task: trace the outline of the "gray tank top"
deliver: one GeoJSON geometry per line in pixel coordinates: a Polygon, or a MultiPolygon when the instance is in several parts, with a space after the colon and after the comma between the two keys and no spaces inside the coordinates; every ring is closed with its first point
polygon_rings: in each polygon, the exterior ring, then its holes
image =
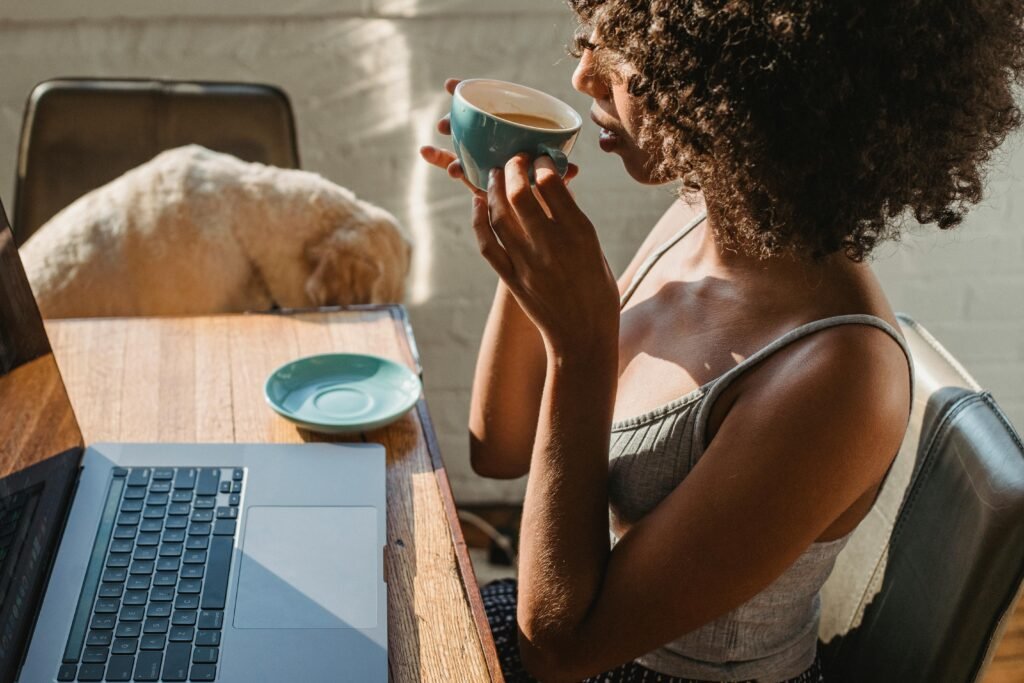
{"type": "MultiPolygon", "coordinates": [[[[778,579],[743,605],[637,659],[640,664],[659,672],[680,677],[712,681],[752,680],[774,683],[796,677],[812,665],[815,658],[820,610],[820,591],[849,535],[836,540],[812,544],[778,579]]],[[[901,335],[888,322],[871,315],[845,315],[812,322],[786,333],[717,378],[674,401],[647,412],[612,424],[609,470],[610,518],[613,544],[618,538],[616,530],[631,525],[651,511],[686,477],[703,453],[708,416],[716,398],[741,374],[788,344],[823,329],[849,324],[870,325],[885,331],[900,345],[911,364],[910,352],[901,335]]],[[[704,220],[702,214],[662,246],[643,263],[620,301],[623,307],[657,259],[704,220]]]]}

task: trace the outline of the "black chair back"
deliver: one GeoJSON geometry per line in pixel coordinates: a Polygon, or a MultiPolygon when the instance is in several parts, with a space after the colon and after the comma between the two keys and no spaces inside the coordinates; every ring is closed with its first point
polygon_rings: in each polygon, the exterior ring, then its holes
{"type": "Polygon", "coordinates": [[[13,232],[19,246],[56,213],[76,199],[168,149],[193,143],[249,161],[289,168],[299,168],[294,118],[288,96],[276,87],[259,84],[116,79],[60,79],[43,82],[33,89],[26,106],[19,152],[13,232]]]}
{"type": "Polygon", "coordinates": [[[949,353],[914,320],[901,315],[901,322],[915,361],[915,397],[910,429],[877,503],[837,560],[836,569],[823,590],[821,637],[826,680],[853,683],[965,683],[978,680],[1011,617],[1024,580],[1024,444],[990,394],[983,392],[949,353]]]}

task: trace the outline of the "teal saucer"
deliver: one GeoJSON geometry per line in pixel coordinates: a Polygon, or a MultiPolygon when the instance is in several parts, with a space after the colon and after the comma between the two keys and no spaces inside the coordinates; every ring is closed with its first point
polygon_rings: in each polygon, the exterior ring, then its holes
{"type": "Polygon", "coordinates": [[[339,353],[310,356],[292,361],[278,368],[267,378],[264,389],[266,401],[274,411],[299,426],[313,431],[335,434],[367,431],[387,425],[399,418],[416,404],[422,389],[419,378],[406,367],[377,356],[339,353]]]}

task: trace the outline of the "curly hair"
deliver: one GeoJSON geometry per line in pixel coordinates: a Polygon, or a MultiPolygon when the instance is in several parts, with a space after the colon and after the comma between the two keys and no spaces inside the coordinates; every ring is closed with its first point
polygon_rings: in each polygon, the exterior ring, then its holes
{"type": "MultiPolygon", "coordinates": [[[[598,31],[600,50],[629,65],[628,86],[644,112],[638,125],[637,144],[651,154],[657,179],[682,179],[684,194],[701,188],[718,221],[720,237],[729,247],[764,257],[790,253],[820,257],[839,252],[861,262],[882,241],[897,238],[909,212],[921,223],[948,229],[960,224],[970,206],[982,198],[985,164],[1009,132],[1021,124],[1022,115],[1014,100],[1014,88],[1024,83],[1024,2],[1018,0],[675,0],[567,0],[585,28],[598,31]]],[[[574,55],[593,46],[581,34],[574,55]]]]}

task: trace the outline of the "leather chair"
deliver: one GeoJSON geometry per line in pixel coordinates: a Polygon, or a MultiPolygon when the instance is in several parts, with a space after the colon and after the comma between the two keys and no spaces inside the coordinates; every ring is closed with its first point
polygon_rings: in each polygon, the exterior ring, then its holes
{"type": "Polygon", "coordinates": [[[289,168],[299,168],[294,119],[286,93],[275,87],[262,84],[98,79],[56,79],[36,85],[26,104],[19,151],[13,233],[20,247],[44,222],[76,199],[168,149],[193,143],[249,161],[289,168]]]}
{"type": "Polygon", "coordinates": [[[962,683],[980,680],[1019,598],[1024,577],[1024,445],[995,402],[930,334],[908,316],[899,317],[915,363],[915,391],[910,429],[873,509],[851,538],[822,592],[821,651],[827,681],[855,683],[962,683]]]}

